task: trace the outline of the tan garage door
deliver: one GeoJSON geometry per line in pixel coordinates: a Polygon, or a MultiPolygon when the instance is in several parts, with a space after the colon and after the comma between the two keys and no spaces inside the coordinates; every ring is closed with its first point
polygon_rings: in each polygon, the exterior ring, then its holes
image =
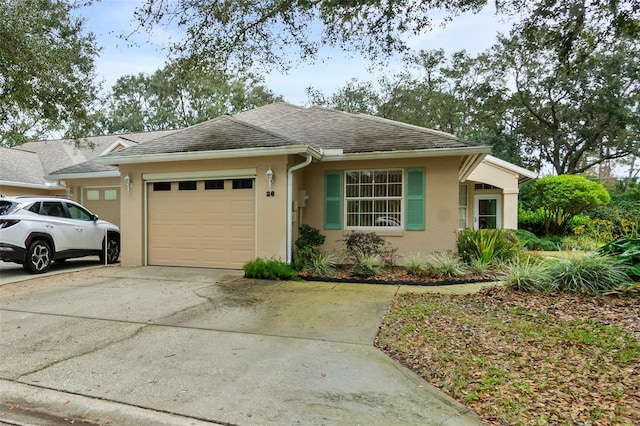
{"type": "Polygon", "coordinates": [[[120,226],[120,188],[116,186],[111,187],[86,187],[82,189],[82,204],[93,213],[97,215],[101,219],[106,220],[120,226]]]}
{"type": "Polygon", "coordinates": [[[255,192],[253,179],[209,180],[173,182],[156,182],[147,184],[148,210],[148,264],[155,265],[231,268],[240,269],[245,262],[254,258],[255,250],[255,192]]]}

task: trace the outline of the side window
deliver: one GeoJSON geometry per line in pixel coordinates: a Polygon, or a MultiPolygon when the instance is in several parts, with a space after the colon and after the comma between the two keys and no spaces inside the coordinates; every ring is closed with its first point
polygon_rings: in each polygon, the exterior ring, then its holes
{"type": "Polygon", "coordinates": [[[79,220],[88,221],[92,220],[91,219],[91,214],[86,210],[74,204],[67,204],[67,208],[69,211],[71,218],[79,220]]]}
{"type": "Polygon", "coordinates": [[[41,212],[40,208],[41,206],[41,202],[34,202],[27,210],[29,211],[36,214],[40,214],[41,212]]]}
{"type": "Polygon", "coordinates": [[[53,201],[44,201],[43,203],[42,210],[45,215],[55,217],[67,217],[66,213],[63,206],[61,202],[53,201]]]}

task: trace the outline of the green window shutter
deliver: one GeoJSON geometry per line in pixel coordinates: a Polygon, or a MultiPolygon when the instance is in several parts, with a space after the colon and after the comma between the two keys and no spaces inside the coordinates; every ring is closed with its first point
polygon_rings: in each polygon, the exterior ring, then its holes
{"type": "Polygon", "coordinates": [[[425,168],[414,168],[405,170],[406,189],[405,206],[405,230],[425,230],[425,168]]]}
{"type": "Polygon", "coordinates": [[[325,229],[333,229],[337,230],[341,229],[342,207],[342,171],[327,171],[325,174],[325,191],[324,226],[325,229]]]}

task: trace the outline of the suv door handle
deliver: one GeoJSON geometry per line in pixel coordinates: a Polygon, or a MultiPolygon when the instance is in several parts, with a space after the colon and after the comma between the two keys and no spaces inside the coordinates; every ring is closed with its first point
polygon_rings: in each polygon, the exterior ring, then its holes
{"type": "Polygon", "coordinates": [[[53,229],[54,226],[49,224],[46,224],[45,227],[49,229],[53,229]]]}
{"type": "Polygon", "coordinates": [[[83,231],[83,228],[79,227],[75,227],[76,231],[81,232],[83,231]]]}

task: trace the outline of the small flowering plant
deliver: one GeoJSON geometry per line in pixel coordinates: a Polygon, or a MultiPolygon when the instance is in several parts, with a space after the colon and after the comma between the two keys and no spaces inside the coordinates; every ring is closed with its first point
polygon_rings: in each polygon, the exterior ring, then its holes
{"type": "Polygon", "coordinates": [[[391,246],[387,246],[381,251],[380,256],[383,263],[384,268],[390,268],[396,266],[396,255],[397,249],[391,246]]]}

